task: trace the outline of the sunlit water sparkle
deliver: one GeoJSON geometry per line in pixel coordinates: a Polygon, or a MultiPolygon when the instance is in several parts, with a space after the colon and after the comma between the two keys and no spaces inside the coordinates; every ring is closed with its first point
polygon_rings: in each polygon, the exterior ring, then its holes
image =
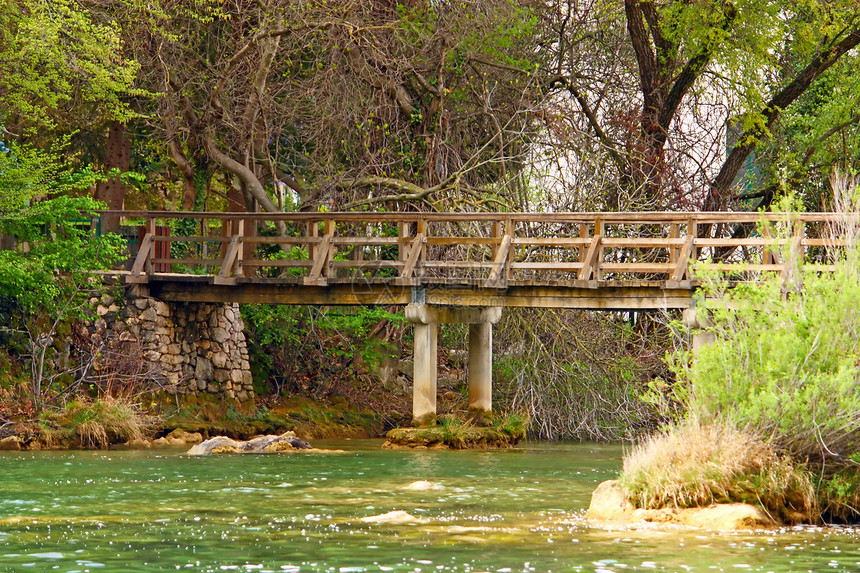
{"type": "Polygon", "coordinates": [[[587,572],[660,571],[807,572],[860,570],[860,531],[850,528],[792,528],[777,532],[715,533],[695,530],[604,528],[587,526],[582,517],[596,483],[615,476],[620,466],[621,447],[587,444],[526,444],[513,450],[488,452],[382,451],[378,441],[318,442],[319,446],[347,449],[343,454],[291,454],[190,458],[177,451],[143,452],[0,452],[0,571],[249,571],[354,573],[376,571],[413,572],[517,572],[582,571],[587,572]],[[400,509],[419,519],[411,524],[365,523],[359,519],[400,509]],[[441,486],[424,492],[403,489],[419,479],[441,486]]]}

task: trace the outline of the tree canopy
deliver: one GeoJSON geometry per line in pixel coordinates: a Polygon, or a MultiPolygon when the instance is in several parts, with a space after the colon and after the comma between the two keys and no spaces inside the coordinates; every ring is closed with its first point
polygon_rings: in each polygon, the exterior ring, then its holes
{"type": "Polygon", "coordinates": [[[5,141],[46,148],[60,135],[71,137],[68,149],[81,164],[111,165],[104,133],[119,121],[131,142],[132,204],[142,207],[277,210],[301,208],[372,209],[745,209],[766,206],[785,190],[798,190],[812,207],[827,207],[826,179],[833,167],[856,171],[858,158],[857,80],[860,7],[852,0],[686,2],[681,0],[506,0],[442,2],[337,0],[297,3],[286,0],[219,2],[15,0],[0,7],[0,123],[5,141]]]}

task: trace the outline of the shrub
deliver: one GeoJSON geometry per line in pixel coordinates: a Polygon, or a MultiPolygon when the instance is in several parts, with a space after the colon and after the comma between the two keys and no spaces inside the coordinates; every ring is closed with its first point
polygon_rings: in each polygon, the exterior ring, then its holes
{"type": "Polygon", "coordinates": [[[860,254],[850,239],[858,234],[842,231],[849,248],[832,273],[808,272],[801,261],[790,259],[790,250],[782,254],[794,267],[785,277],[762,277],[757,284],[740,284],[729,290],[726,279],[699,274],[702,284],[696,307],[704,308],[713,342],[700,348],[694,358],[689,351],[675,352],[667,361],[677,380],[674,396],[681,397],[686,414],[680,425],[655,437],[629,455],[621,478],[636,502],[643,506],[694,505],[716,501],[753,501],[774,512],[785,504],[787,512],[800,511],[813,519],[820,515],[828,519],[856,520],[860,514],[860,337],[860,254]]]}
{"type": "MultiPolygon", "coordinates": [[[[832,275],[807,275],[801,290],[782,295],[780,278],[774,278],[757,285],[744,285],[726,293],[718,300],[703,298],[702,305],[709,309],[713,325],[707,329],[715,335],[715,342],[701,348],[694,361],[686,353],[675,356],[671,363],[679,380],[689,385],[688,400],[689,415],[708,423],[723,419],[758,436],[771,438],[775,446],[801,461],[836,462],[838,466],[860,448],[860,289],[858,270],[841,261],[832,275]]],[[[704,294],[716,294],[716,287],[712,283],[704,294]]]]}
{"type": "Polygon", "coordinates": [[[628,438],[657,425],[658,411],[638,398],[648,381],[656,375],[665,375],[665,366],[659,358],[665,353],[669,329],[660,330],[656,322],[644,321],[633,326],[616,314],[573,310],[519,309],[506,309],[494,333],[494,400],[512,410],[526,413],[530,419],[529,434],[539,439],[569,439],[610,441],[628,438]]]}

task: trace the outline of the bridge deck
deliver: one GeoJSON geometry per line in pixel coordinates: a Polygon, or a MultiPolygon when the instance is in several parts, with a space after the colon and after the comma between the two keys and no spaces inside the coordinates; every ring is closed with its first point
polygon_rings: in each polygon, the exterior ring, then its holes
{"type": "Polygon", "coordinates": [[[829,271],[842,243],[836,238],[842,219],[830,213],[776,214],[736,213],[287,213],[281,214],[140,212],[110,212],[114,216],[142,218],[141,240],[131,270],[124,274],[125,281],[166,301],[233,302],[339,305],[362,304],[406,304],[417,301],[440,305],[625,309],[689,308],[696,283],[689,267],[714,270],[733,280],[755,280],[766,272],[791,277],[797,261],[806,259],[805,271],[829,271]],[[172,236],[170,221],[181,218],[193,221],[194,235],[172,236]]]}

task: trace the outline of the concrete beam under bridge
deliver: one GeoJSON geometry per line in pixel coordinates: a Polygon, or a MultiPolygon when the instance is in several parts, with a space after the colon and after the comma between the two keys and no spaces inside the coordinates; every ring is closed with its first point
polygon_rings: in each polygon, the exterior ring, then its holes
{"type": "MultiPolygon", "coordinates": [[[[423,284],[427,296],[423,302],[435,307],[478,308],[507,307],[536,308],[564,308],[588,310],[617,310],[621,311],[682,309],[691,307],[695,285],[689,282],[649,281],[634,281],[627,284],[616,281],[572,281],[553,284],[536,284],[510,281],[506,288],[487,288],[474,284],[423,284]]],[[[406,305],[414,301],[412,294],[413,286],[396,285],[387,280],[330,282],[325,286],[310,286],[287,279],[238,279],[235,285],[214,285],[212,277],[192,275],[164,275],[151,276],[147,283],[130,285],[140,291],[139,296],[151,296],[167,302],[225,302],[314,305],[406,305]]]]}
{"type": "Polygon", "coordinates": [[[413,423],[419,426],[428,426],[435,423],[436,416],[438,324],[469,324],[469,409],[474,415],[482,417],[492,412],[492,325],[500,320],[502,308],[498,307],[454,307],[434,306],[421,303],[412,303],[405,308],[405,317],[414,324],[413,423]]]}

